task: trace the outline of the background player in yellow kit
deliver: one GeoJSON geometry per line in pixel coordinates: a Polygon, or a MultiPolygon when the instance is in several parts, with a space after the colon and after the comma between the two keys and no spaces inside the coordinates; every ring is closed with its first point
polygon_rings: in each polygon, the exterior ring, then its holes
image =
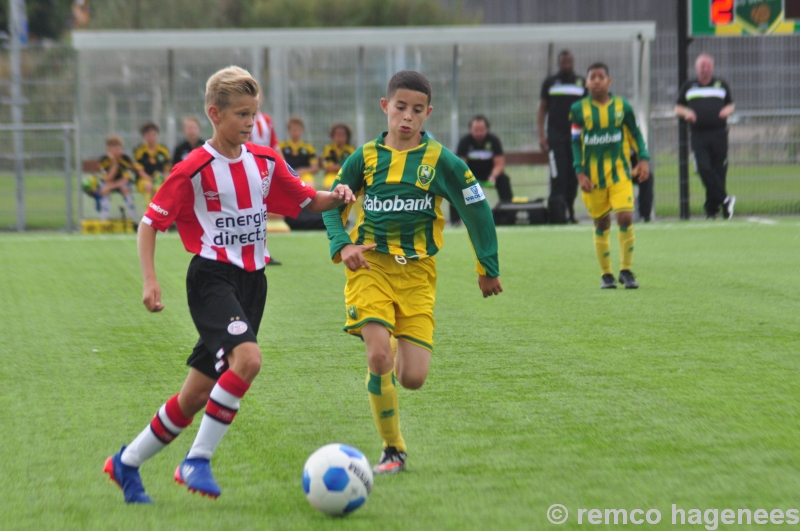
{"type": "Polygon", "coordinates": [[[649,156],[632,107],[624,98],[612,95],[609,91],[612,82],[607,65],[595,62],[588,68],[587,85],[590,95],[572,105],[570,112],[574,166],[584,202],[595,226],[595,247],[602,272],[601,289],[616,288],[616,280],[611,269],[610,250],[610,213],[614,210],[619,228],[619,239],[621,260],[619,282],[629,289],[638,288],[638,283],[630,269],[634,250],[633,211],[634,207],[631,174],[630,153],[632,148],[638,155],[639,163],[637,168],[639,182],[646,181],[649,176],[649,156]]]}

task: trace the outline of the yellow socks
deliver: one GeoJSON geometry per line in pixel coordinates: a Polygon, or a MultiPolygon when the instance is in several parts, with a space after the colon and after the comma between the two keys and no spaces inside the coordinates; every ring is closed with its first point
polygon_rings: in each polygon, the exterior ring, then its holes
{"type": "Polygon", "coordinates": [[[610,229],[604,231],[597,229],[595,229],[594,241],[598,259],[603,274],[612,274],[610,254],[610,229]]]}
{"type": "Polygon", "coordinates": [[[384,442],[384,447],[393,446],[402,451],[406,451],[405,442],[400,432],[398,391],[395,382],[394,370],[384,375],[368,374],[367,381],[367,386],[372,413],[379,433],[384,442]]]}
{"type": "Polygon", "coordinates": [[[634,229],[633,225],[626,227],[619,227],[619,239],[621,263],[620,270],[630,270],[633,256],[634,246],[634,229]]]}

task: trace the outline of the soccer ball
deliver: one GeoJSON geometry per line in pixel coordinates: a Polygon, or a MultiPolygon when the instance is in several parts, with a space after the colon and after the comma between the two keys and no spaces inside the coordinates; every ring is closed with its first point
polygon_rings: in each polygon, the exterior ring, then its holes
{"type": "Polygon", "coordinates": [[[373,473],[369,462],[362,452],[348,445],[336,443],[324,446],[315,451],[305,463],[302,480],[304,493],[312,506],[326,514],[334,516],[344,516],[362,506],[369,497],[373,484],[373,473]]]}

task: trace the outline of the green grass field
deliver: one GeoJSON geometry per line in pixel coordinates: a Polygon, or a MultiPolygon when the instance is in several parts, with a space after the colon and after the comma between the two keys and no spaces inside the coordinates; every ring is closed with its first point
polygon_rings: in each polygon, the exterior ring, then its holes
{"type": "MultiPolygon", "coordinates": [[[[663,223],[638,226],[634,270],[643,286],[638,290],[601,291],[589,224],[556,228],[512,228],[499,230],[503,295],[485,300],[479,295],[467,233],[450,229],[439,257],[436,345],[429,380],[420,391],[401,390],[401,419],[410,454],[409,471],[396,477],[378,477],[368,504],[345,519],[328,518],[310,507],[301,493],[301,471],[308,454],[325,443],[343,441],[364,450],[374,463],[380,449],[365,393],[366,362],[361,342],[342,333],[344,268],[330,264],[322,232],[270,235],[270,249],[285,265],[268,269],[269,297],[260,336],[265,364],[213,461],[223,494],[216,502],[191,495],[173,483],[172,474],[193,440],[199,421],[141,470],[155,506],[124,506],[120,490],[100,474],[105,458],[137,435],[164,401],[179,389],[187,370],[183,363],[197,337],[186,307],[184,276],[189,257],[173,232],[159,237],[157,262],[166,310],[149,315],[140,303],[141,283],[134,237],[43,234],[0,234],[0,464],[0,529],[7,530],[491,530],[576,529],[579,509],[658,509],[663,517],[655,529],[671,529],[671,504],[684,509],[800,509],[800,427],[798,423],[800,353],[800,218],[754,221],[663,223]],[[571,512],[566,525],[552,526],[545,517],[549,505],[561,503],[571,512]]],[[[612,229],[612,255],[618,264],[616,230],[612,229]]],[[[763,529],[754,523],[720,528],[763,529]]],[[[676,528],[715,529],[689,524],[676,528]]]]}
{"type": "MultiPolygon", "coordinates": [[[[800,165],[740,166],[733,165],[728,175],[729,191],[737,196],[736,213],[740,215],[800,215],[800,165]]],[[[27,227],[33,229],[63,229],[66,225],[66,181],[64,175],[36,174],[31,173],[26,178],[27,227]]],[[[680,210],[679,199],[678,167],[676,163],[658,164],[655,170],[656,176],[655,201],[656,215],[661,218],[678,218],[680,210]]],[[[507,171],[511,178],[515,195],[531,198],[547,197],[549,191],[547,166],[509,166],[507,171]]],[[[16,186],[14,176],[0,173],[0,230],[14,229],[16,225],[16,186]]],[[[703,217],[704,189],[698,176],[694,173],[690,177],[690,203],[692,215],[703,217]]],[[[88,219],[97,219],[93,198],[84,195],[81,199],[83,203],[83,218],[88,219]]],[[[77,224],[80,192],[78,183],[73,183],[73,210],[77,224]]],[[[112,217],[120,217],[121,198],[114,195],[111,212],[112,217]]],[[[142,194],[134,193],[138,213],[142,214],[145,204],[142,194]]],[[[579,196],[574,204],[578,215],[587,216],[579,196]]],[[[493,203],[497,198],[494,189],[487,189],[487,196],[493,203]]]]}

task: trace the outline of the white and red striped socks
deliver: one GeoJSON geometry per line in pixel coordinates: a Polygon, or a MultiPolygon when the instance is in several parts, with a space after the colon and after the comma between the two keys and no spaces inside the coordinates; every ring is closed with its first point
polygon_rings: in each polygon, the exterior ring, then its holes
{"type": "Polygon", "coordinates": [[[125,465],[138,468],[142,463],[156,454],[172,441],[192,422],[192,418],[186,417],[181,410],[178,403],[178,395],[174,395],[158,411],[150,423],[126,448],[122,453],[121,460],[125,465]]]}
{"type": "Polygon", "coordinates": [[[187,455],[187,459],[196,458],[210,459],[224,436],[240,407],[240,400],[250,388],[250,384],[243,380],[231,370],[227,370],[219,379],[210,394],[203,419],[194,442],[187,455]]]}

